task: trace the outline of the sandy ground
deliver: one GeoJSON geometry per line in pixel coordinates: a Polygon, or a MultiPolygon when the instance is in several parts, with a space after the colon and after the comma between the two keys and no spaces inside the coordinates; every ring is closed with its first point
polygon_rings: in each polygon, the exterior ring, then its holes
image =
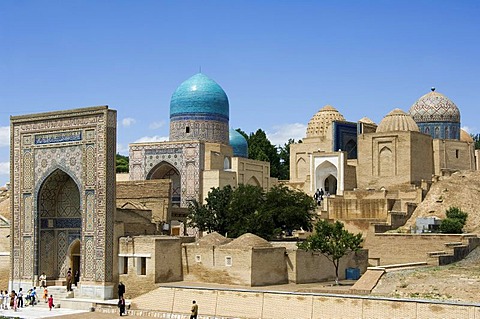
{"type": "Polygon", "coordinates": [[[389,272],[384,275],[372,293],[372,295],[386,296],[399,298],[431,299],[480,303],[480,247],[478,247],[467,256],[464,260],[450,265],[429,267],[407,270],[389,272]]]}

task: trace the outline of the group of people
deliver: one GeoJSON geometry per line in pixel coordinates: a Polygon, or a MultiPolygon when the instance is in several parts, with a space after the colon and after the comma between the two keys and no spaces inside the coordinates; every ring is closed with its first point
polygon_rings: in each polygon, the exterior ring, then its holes
{"type": "Polygon", "coordinates": [[[66,279],[67,288],[67,292],[72,291],[72,283],[77,287],[79,281],[80,275],[78,270],[76,270],[74,276],[70,267],[67,272],[66,279]]]}
{"type": "MultiPolygon", "coordinates": [[[[34,288],[29,289],[25,295],[23,289],[19,288],[18,294],[14,289],[9,293],[6,291],[0,291],[0,308],[5,310],[12,309],[16,312],[18,308],[22,308],[25,306],[33,306],[38,303],[38,299],[36,287],[32,287],[34,288]]],[[[48,296],[47,292],[47,288],[45,286],[44,291],[44,299],[48,304],[50,310],[54,307],[53,300],[53,295],[48,296]]]]}
{"type": "Polygon", "coordinates": [[[317,205],[320,206],[323,200],[323,196],[325,195],[323,188],[319,189],[321,190],[317,189],[313,196],[315,201],[316,201],[317,205]]]}

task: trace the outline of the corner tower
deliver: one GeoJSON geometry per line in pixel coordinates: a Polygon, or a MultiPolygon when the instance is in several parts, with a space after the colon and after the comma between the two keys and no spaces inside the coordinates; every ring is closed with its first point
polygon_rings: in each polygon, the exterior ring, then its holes
{"type": "Polygon", "coordinates": [[[229,145],[229,104],[227,95],[221,87],[214,81],[204,74],[198,73],[185,81],[176,89],[172,96],[170,104],[170,141],[183,141],[198,140],[229,145]]]}

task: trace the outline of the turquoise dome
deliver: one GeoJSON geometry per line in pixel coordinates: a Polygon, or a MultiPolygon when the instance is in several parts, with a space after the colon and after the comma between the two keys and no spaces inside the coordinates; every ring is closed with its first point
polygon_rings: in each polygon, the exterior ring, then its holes
{"type": "Polygon", "coordinates": [[[248,145],[247,141],[244,136],[237,131],[233,129],[229,129],[229,144],[232,146],[233,150],[233,155],[236,157],[241,157],[248,158],[248,145]]]}
{"type": "Polygon", "coordinates": [[[170,118],[175,120],[203,119],[207,120],[228,121],[229,117],[229,104],[227,95],[221,87],[214,81],[204,74],[198,73],[185,81],[176,89],[171,98],[170,107],[170,118]]]}

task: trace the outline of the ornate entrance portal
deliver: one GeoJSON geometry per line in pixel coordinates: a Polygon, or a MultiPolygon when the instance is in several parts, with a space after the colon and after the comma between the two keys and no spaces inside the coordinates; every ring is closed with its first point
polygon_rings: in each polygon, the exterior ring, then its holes
{"type": "Polygon", "coordinates": [[[115,167],[116,139],[116,111],[103,106],[55,112],[11,117],[11,147],[12,235],[10,288],[16,289],[34,286],[39,275],[44,271],[49,279],[64,279],[69,268],[80,273],[81,281],[75,296],[86,296],[104,299],[113,298],[114,283],[118,277],[118,267],[114,262],[115,167]]]}
{"type": "Polygon", "coordinates": [[[39,257],[39,268],[36,273],[45,272],[48,278],[55,279],[63,279],[69,267],[79,271],[81,229],[82,223],[80,207],[80,193],[77,185],[71,177],[60,169],[57,169],[46,179],[40,188],[37,201],[38,209],[40,238],[39,257]],[[73,267],[75,256],[71,253],[75,253],[77,260],[76,265],[73,267]],[[69,247],[75,243],[75,251],[69,247]]]}

